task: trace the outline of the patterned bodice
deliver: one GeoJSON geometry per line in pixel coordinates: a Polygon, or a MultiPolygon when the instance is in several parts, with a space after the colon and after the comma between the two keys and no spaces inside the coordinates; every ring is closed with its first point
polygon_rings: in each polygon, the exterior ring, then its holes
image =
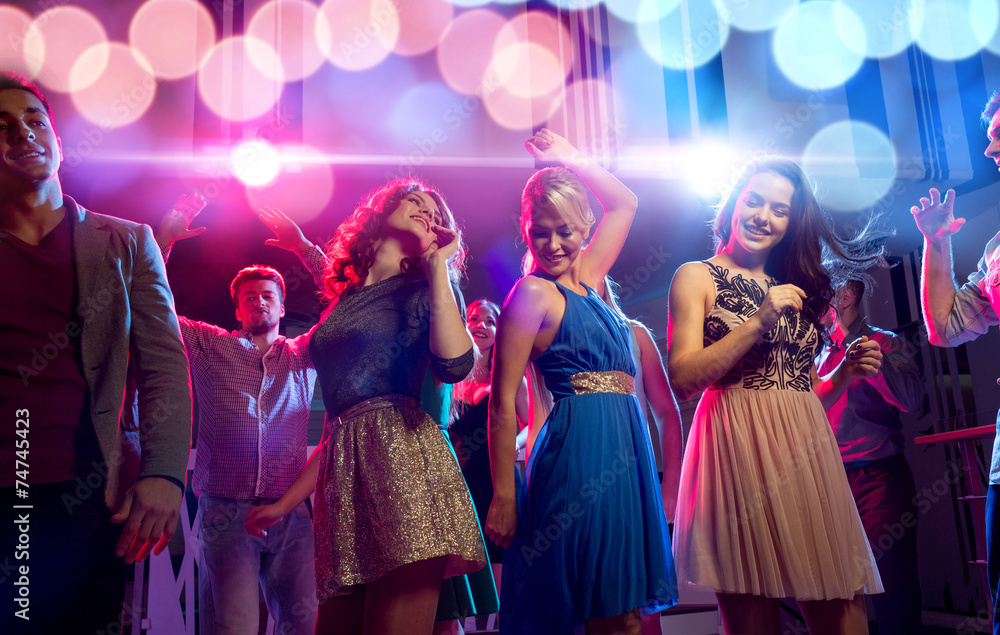
{"type": "MultiPolygon", "coordinates": [[[[709,389],[721,389],[736,387],[758,390],[781,390],[812,391],[811,372],[818,335],[813,325],[799,314],[785,313],[774,327],[759,341],[721,378],[709,389]]],[[[740,274],[730,275],[729,270],[706,261],[716,288],[715,302],[704,321],[704,347],[708,346],[718,341],[757,312],[769,288],[779,284],[776,280],[747,278],[740,274]]]]}

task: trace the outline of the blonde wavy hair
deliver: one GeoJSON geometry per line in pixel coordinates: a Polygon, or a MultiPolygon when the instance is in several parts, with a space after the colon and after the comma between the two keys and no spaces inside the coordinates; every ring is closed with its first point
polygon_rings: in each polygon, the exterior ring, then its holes
{"type": "MultiPolygon", "coordinates": [[[[589,204],[587,187],[571,170],[561,167],[544,168],[535,173],[528,181],[522,193],[521,200],[520,227],[523,241],[530,246],[528,228],[534,210],[554,211],[567,223],[578,227],[584,234],[584,241],[590,238],[591,231],[596,222],[596,217],[589,204]]],[[[522,261],[522,274],[527,275],[535,269],[535,263],[529,248],[522,261]]]]}

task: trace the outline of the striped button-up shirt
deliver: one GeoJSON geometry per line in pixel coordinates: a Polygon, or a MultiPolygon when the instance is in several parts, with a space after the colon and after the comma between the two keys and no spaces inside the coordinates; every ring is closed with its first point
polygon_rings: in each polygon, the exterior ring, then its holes
{"type": "Polygon", "coordinates": [[[236,499],[281,496],[300,473],[306,458],[307,428],[316,375],[309,353],[310,332],[292,339],[279,336],[263,357],[246,330],[230,332],[215,326],[180,317],[180,327],[190,362],[191,372],[199,407],[197,454],[192,485],[196,493],[236,499]]]}

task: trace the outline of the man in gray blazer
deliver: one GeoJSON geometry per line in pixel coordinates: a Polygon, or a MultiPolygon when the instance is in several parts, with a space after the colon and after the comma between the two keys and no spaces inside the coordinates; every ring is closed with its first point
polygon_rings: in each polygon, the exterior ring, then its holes
{"type": "Polygon", "coordinates": [[[162,260],[149,227],[90,212],[62,193],[58,172],[62,153],[48,101],[25,78],[0,71],[0,269],[5,270],[4,297],[0,302],[0,632],[114,633],[122,617],[126,564],[163,550],[176,530],[183,494],[190,443],[191,397],[187,364],[162,260]],[[139,395],[134,416],[121,417],[127,377],[133,378],[139,395]]]}

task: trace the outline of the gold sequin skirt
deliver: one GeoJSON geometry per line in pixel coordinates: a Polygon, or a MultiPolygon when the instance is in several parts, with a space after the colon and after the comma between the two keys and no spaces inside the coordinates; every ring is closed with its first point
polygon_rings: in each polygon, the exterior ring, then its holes
{"type": "Polygon", "coordinates": [[[365,584],[404,564],[448,555],[445,578],[470,573],[484,567],[487,560],[474,508],[459,467],[435,421],[408,397],[392,394],[362,402],[337,417],[327,417],[324,433],[326,440],[319,463],[314,520],[315,560],[318,599],[322,601],[334,596],[351,594],[356,586],[365,584]]]}

